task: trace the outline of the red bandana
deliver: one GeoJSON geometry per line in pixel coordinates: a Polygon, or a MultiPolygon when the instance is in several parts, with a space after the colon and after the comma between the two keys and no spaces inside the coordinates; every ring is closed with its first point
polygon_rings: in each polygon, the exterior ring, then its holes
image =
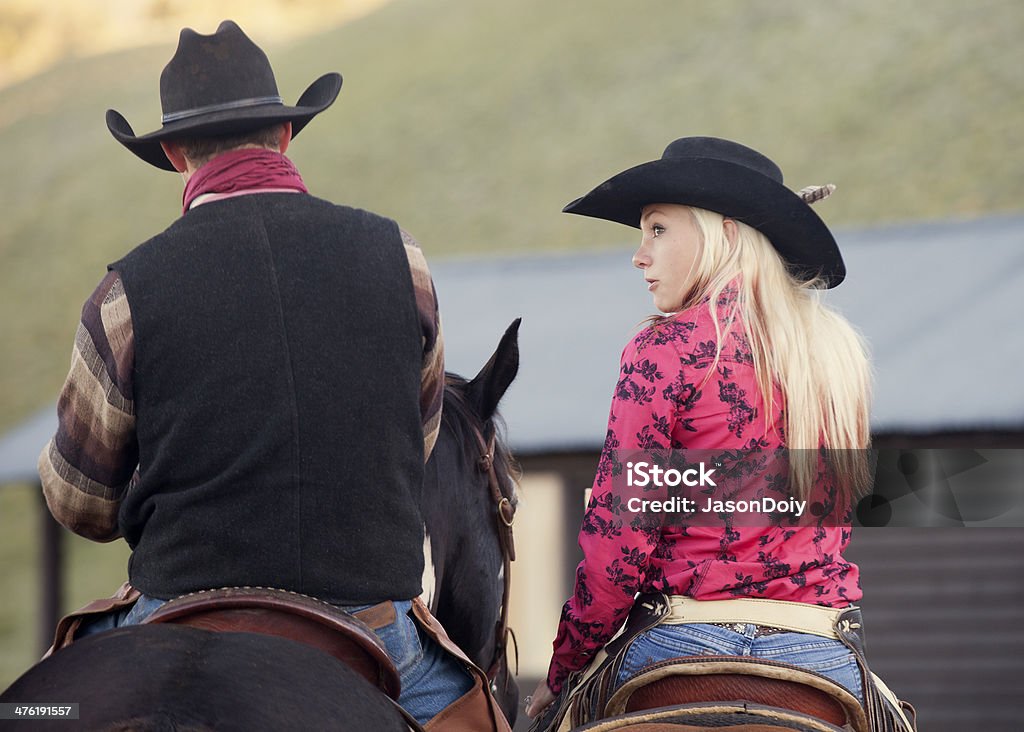
{"type": "Polygon", "coordinates": [[[308,192],[297,169],[291,161],[281,153],[265,149],[241,149],[223,153],[200,167],[189,179],[183,194],[183,213],[187,212],[192,201],[199,196],[208,193],[230,193],[240,191],[271,189],[293,189],[304,193],[308,192]]]}

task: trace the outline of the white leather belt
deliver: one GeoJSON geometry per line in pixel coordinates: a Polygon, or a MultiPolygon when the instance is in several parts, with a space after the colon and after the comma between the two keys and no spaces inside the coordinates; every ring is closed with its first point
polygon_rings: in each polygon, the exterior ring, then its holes
{"type": "Polygon", "coordinates": [[[833,639],[839,639],[834,627],[840,615],[847,608],[833,608],[804,603],[764,599],[741,598],[725,600],[698,600],[682,596],[670,596],[671,612],[663,621],[664,624],[716,623],[735,623],[752,624],[780,628],[794,632],[807,633],[833,639]]]}

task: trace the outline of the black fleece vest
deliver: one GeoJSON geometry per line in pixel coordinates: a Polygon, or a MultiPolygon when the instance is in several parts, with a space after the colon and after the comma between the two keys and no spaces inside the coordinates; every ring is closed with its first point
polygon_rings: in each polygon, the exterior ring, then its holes
{"type": "Polygon", "coordinates": [[[315,596],[337,604],[411,598],[421,591],[423,532],[418,504],[423,467],[423,436],[419,405],[423,340],[408,263],[396,223],[367,212],[334,205],[308,195],[267,193],[241,196],[200,205],[111,267],[121,274],[131,311],[135,341],[134,391],[141,478],[127,493],[119,515],[121,531],[133,550],[129,565],[130,582],[147,594],[162,599],[205,588],[235,585],[272,586],[315,596]]]}

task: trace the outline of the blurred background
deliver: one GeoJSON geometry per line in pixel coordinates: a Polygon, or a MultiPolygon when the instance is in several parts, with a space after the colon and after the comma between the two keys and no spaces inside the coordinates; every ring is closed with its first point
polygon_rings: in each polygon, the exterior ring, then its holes
{"type": "MultiPolygon", "coordinates": [[[[1024,334],[1024,44],[1024,5],[1014,0],[943,0],[803,2],[549,2],[481,3],[464,0],[258,1],[211,4],[170,0],[0,1],[0,345],[0,689],[15,679],[40,653],[41,567],[47,560],[32,466],[52,427],[52,405],[66,372],[80,308],[110,262],[167,225],[180,213],[181,180],[145,165],[112,140],[102,120],[109,106],[123,113],[140,135],[160,127],[158,79],[184,25],[209,34],[229,16],[268,52],[287,104],[324,71],[341,71],[346,81],[336,104],[312,123],[288,150],[313,194],[393,216],[420,241],[432,265],[444,317],[449,369],[471,375],[484,363],[508,322],[521,315],[522,372],[504,401],[509,440],[524,466],[512,619],[521,642],[520,686],[528,694],[546,667],[555,625],[579,557],[575,537],[602,438],[620,350],[652,305],[629,261],[636,237],[631,228],[560,214],[561,207],[619,170],[657,157],[675,137],[700,134],[732,138],[765,152],[781,166],[791,189],[834,181],[839,191],[816,209],[835,231],[849,266],[849,279],[828,298],[866,334],[878,373],[874,429],[878,445],[968,451],[1008,465],[999,481],[1012,487],[1008,504],[973,515],[944,513],[920,528],[857,529],[849,557],[862,566],[870,660],[893,689],[918,707],[922,730],[1010,729],[1024,663],[1024,521],[1005,519],[1020,487],[1019,448],[1024,447],[1024,334]]],[[[127,550],[121,544],[97,545],[66,536],[61,551],[68,571],[58,600],[66,611],[113,591],[124,579],[127,550]]],[[[942,490],[967,494],[978,487],[969,472],[945,471],[942,490]]]]}

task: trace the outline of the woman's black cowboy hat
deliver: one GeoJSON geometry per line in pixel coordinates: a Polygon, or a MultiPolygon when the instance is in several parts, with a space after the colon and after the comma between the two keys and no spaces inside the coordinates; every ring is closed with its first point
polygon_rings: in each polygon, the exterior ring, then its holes
{"type": "Polygon", "coordinates": [[[642,207],[655,203],[674,203],[706,209],[745,223],[765,234],[795,274],[803,278],[820,277],[828,289],[844,281],[845,267],[839,249],[829,229],[803,198],[783,185],[783,174],[775,163],[757,151],[732,141],[710,137],[685,137],[668,144],[661,159],[638,165],[614,176],[584,196],[568,204],[562,211],[617,222],[639,228],[642,207]]]}
{"type": "Polygon", "coordinates": [[[161,74],[160,91],[162,110],[162,129],[137,137],[126,119],[114,109],[106,112],[106,124],[115,139],[148,163],[165,170],[175,170],[160,147],[160,142],[181,138],[238,134],[279,123],[291,121],[293,138],[315,116],[333,103],[342,87],[342,76],[336,73],[325,74],[312,83],[303,93],[295,106],[284,106],[267,56],[233,21],[225,20],[213,35],[202,35],[189,28],[181,30],[177,50],[161,74]]]}

